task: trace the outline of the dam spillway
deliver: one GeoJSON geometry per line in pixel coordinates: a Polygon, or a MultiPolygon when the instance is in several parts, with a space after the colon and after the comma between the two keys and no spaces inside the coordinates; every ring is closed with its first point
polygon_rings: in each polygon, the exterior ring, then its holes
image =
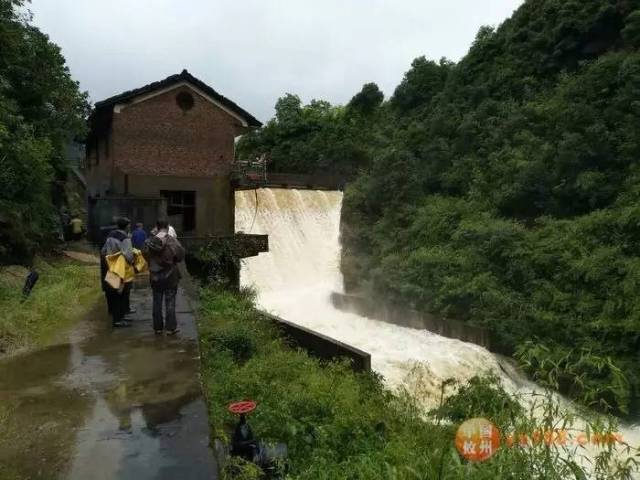
{"type": "MultiPolygon", "coordinates": [[[[342,191],[329,191],[263,188],[236,192],[236,231],[255,234],[269,234],[270,252],[243,260],[241,271],[241,285],[254,287],[257,291],[257,305],[269,312],[370,353],[373,369],[382,375],[390,388],[405,388],[418,397],[425,406],[434,406],[439,396],[441,384],[445,379],[451,378],[463,382],[474,375],[486,371],[502,372],[496,357],[485,349],[476,345],[440,336],[425,330],[417,330],[387,323],[336,309],[331,302],[331,292],[343,292],[340,268],[340,244],[339,233],[342,191]]],[[[507,387],[517,388],[506,375],[502,375],[507,387]]]]}
{"type": "MultiPolygon", "coordinates": [[[[505,390],[518,396],[521,403],[532,409],[542,389],[519,373],[512,363],[478,345],[444,337],[428,331],[405,327],[338,310],[331,301],[332,292],[344,293],[340,263],[341,248],[339,234],[342,191],[329,191],[263,188],[265,189],[236,191],[236,231],[255,234],[268,234],[270,251],[244,260],[241,267],[241,285],[255,287],[258,307],[292,322],[370,353],[372,369],[383,375],[386,386],[392,389],[406,389],[427,409],[437,407],[443,382],[449,378],[461,383],[476,375],[491,372],[499,377],[505,390]]],[[[637,448],[640,444],[640,424],[623,424],[618,428],[627,443],[637,448]]],[[[564,411],[576,411],[571,402],[556,394],[556,398],[564,411]]],[[[597,449],[587,448],[584,463],[594,458],[597,449]]],[[[574,428],[587,428],[582,420],[576,420],[574,428]]]]}

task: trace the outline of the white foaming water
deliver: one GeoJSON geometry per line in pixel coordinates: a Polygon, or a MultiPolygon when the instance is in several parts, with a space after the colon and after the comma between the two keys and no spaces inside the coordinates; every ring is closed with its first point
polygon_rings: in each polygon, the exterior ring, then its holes
{"type": "MultiPolygon", "coordinates": [[[[384,376],[386,385],[391,388],[404,387],[417,397],[427,409],[438,405],[441,382],[451,378],[463,383],[473,376],[491,371],[497,375],[507,391],[523,395],[541,391],[534,384],[518,374],[515,369],[502,363],[497,356],[477,345],[443,337],[427,331],[408,328],[341,311],[334,307],[330,299],[331,291],[343,292],[343,284],[339,266],[340,258],[339,226],[343,192],[284,189],[259,189],[236,192],[236,231],[247,233],[269,235],[269,252],[243,260],[241,272],[241,285],[256,287],[258,294],[257,302],[260,308],[363,350],[371,354],[372,368],[384,376]]],[[[637,426],[620,429],[626,442],[635,447],[640,445],[640,432],[637,426]]],[[[568,402],[559,400],[570,408],[568,402]]]]}
{"type": "MultiPolygon", "coordinates": [[[[269,252],[244,260],[241,271],[241,285],[256,287],[258,292],[257,302],[260,307],[283,318],[359,348],[371,354],[373,369],[382,374],[389,387],[405,386],[414,392],[426,406],[433,406],[438,398],[441,382],[448,378],[464,381],[479,372],[492,370],[499,374],[501,370],[495,357],[485,349],[476,345],[440,336],[424,330],[410,329],[338,310],[330,302],[331,291],[342,292],[342,278],[339,267],[340,256],[339,229],[342,192],[276,189],[258,189],[256,210],[256,191],[240,191],[236,193],[236,231],[269,235],[269,252]]],[[[509,378],[502,374],[507,387],[518,388],[509,378]]]]}

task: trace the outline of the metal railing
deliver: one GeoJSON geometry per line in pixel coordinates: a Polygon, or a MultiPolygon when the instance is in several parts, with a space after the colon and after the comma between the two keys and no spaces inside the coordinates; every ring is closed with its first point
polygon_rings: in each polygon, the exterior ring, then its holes
{"type": "Polygon", "coordinates": [[[254,159],[242,160],[236,160],[233,165],[233,176],[239,183],[260,185],[267,183],[267,165],[268,161],[266,155],[263,155],[254,159]]]}

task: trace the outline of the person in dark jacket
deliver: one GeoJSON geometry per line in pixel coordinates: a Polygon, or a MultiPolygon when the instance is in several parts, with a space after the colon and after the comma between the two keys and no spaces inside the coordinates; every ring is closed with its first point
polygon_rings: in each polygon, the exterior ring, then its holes
{"type": "Polygon", "coordinates": [[[157,234],[147,239],[145,251],[149,265],[150,282],[153,293],[153,328],[156,334],[161,334],[165,328],[168,335],[173,335],[178,332],[175,310],[175,302],[178,285],[181,276],[177,265],[184,260],[185,250],[177,239],[169,234],[169,223],[165,220],[158,220],[157,225],[157,234]],[[162,310],[163,300],[165,305],[165,312],[164,321],[162,310]]]}
{"type": "Polygon", "coordinates": [[[114,327],[125,327],[131,325],[123,318],[130,312],[129,299],[131,287],[131,283],[125,283],[121,291],[115,289],[104,280],[108,269],[105,256],[121,252],[128,263],[132,264],[134,261],[134,256],[132,248],[131,240],[126,230],[131,222],[126,218],[118,218],[116,223],[118,228],[110,232],[101,251],[102,286],[107,302],[108,310],[112,317],[112,323],[114,327]]]}

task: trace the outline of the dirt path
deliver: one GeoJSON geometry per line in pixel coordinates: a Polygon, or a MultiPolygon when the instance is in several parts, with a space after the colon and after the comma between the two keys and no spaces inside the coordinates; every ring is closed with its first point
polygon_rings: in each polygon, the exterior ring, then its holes
{"type": "Polygon", "coordinates": [[[208,428],[205,405],[199,387],[195,320],[186,295],[180,290],[177,303],[178,321],[181,332],[177,337],[155,336],[151,328],[151,302],[149,289],[135,289],[132,293],[132,306],[137,308],[132,327],[112,331],[102,303],[71,335],[68,343],[0,362],[0,478],[5,479],[187,479],[216,479],[215,461],[208,445],[208,428]],[[93,326],[92,335],[86,336],[87,325],[93,326]]]}
{"type": "Polygon", "coordinates": [[[64,250],[63,253],[66,256],[74,260],[84,263],[99,265],[100,263],[100,257],[94,253],[87,253],[78,251],[68,250],[64,250]]]}

